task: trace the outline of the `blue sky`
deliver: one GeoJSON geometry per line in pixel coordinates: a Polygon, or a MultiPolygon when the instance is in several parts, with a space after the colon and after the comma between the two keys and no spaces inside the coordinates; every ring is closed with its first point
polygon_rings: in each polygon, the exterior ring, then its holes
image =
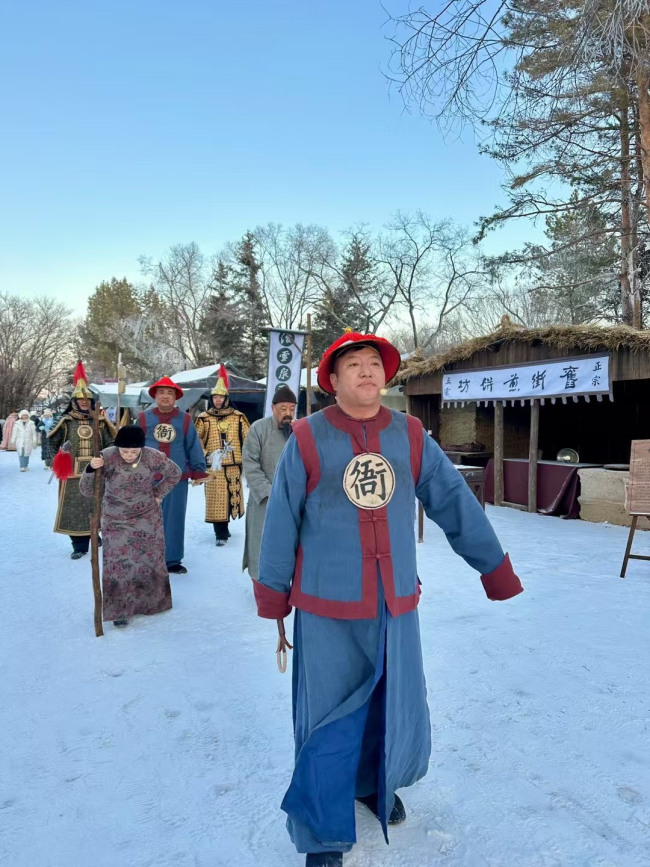
{"type": "MultiPolygon", "coordinates": [[[[385,12],[377,0],[175,0],[27,0],[5,5],[0,13],[0,75],[4,120],[0,151],[3,169],[0,223],[0,290],[23,295],[49,294],[63,299],[83,315],[86,298],[100,281],[115,276],[139,280],[138,255],[161,256],[171,244],[195,241],[209,254],[261,222],[321,223],[335,233],[361,221],[379,228],[396,211],[424,210],[436,218],[450,217],[468,226],[503,199],[499,166],[479,156],[470,132],[463,141],[444,142],[434,123],[404,112],[398,93],[390,93],[381,71],[389,59],[385,12]]],[[[493,250],[521,242],[525,228],[493,236],[493,250]]],[[[404,12],[408,0],[391,0],[388,8],[404,12]]]]}

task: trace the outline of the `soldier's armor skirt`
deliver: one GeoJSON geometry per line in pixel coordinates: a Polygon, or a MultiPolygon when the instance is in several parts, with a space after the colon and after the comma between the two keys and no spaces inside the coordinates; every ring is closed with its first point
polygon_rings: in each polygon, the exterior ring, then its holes
{"type": "Polygon", "coordinates": [[[82,496],[79,489],[79,476],[74,476],[59,483],[59,503],[54,528],[54,532],[65,534],[71,536],[86,536],[90,534],[90,517],[92,509],[92,500],[82,496]]]}
{"type": "Polygon", "coordinates": [[[226,522],[231,518],[236,519],[244,516],[244,500],[242,490],[242,479],[241,466],[228,466],[218,471],[209,471],[210,479],[204,484],[206,503],[205,521],[209,523],[220,522],[226,522]]]}

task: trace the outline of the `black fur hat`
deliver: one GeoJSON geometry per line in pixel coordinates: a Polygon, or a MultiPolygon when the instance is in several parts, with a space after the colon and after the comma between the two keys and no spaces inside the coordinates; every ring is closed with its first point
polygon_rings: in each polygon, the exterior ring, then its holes
{"type": "Polygon", "coordinates": [[[281,385],[276,391],[272,399],[272,404],[283,403],[291,403],[296,404],[297,400],[293,391],[286,385],[281,385]]]}
{"type": "Polygon", "coordinates": [[[126,449],[137,448],[143,448],[145,444],[145,434],[142,428],[137,425],[127,425],[120,428],[116,435],[114,443],[117,447],[126,449]]]}

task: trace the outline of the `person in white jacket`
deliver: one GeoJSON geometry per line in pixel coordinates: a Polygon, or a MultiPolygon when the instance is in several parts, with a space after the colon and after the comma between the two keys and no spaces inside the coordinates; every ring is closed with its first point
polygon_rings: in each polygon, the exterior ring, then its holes
{"type": "Polygon", "coordinates": [[[38,434],[34,423],[30,418],[28,410],[25,409],[20,412],[18,421],[14,425],[11,442],[15,447],[18,454],[21,472],[28,471],[29,458],[38,441],[38,434]]]}

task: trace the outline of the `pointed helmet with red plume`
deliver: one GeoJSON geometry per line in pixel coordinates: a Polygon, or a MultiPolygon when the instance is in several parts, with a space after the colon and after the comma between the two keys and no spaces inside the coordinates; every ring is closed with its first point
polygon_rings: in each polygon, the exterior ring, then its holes
{"type": "Polygon", "coordinates": [[[88,379],[82,362],[78,360],[73,376],[74,389],[71,396],[76,399],[79,398],[92,399],[93,395],[88,386],[88,379]]]}
{"type": "Polygon", "coordinates": [[[229,380],[227,371],[223,363],[220,366],[217,382],[215,386],[211,391],[211,395],[217,395],[228,396],[229,392],[229,380]]]}

